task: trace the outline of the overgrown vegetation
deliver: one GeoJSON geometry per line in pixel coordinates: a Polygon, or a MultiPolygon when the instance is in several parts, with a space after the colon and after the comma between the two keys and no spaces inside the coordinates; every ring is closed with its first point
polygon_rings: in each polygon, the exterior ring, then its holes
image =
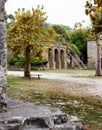
{"type": "MultiPolygon", "coordinates": [[[[22,77],[8,76],[8,85],[10,86],[8,89],[8,96],[14,98],[27,101],[34,102],[37,104],[44,104],[59,108],[65,112],[72,115],[76,116],[83,120],[85,127],[87,127],[87,130],[102,130],[102,99],[97,96],[95,97],[88,95],[82,93],[81,90],[79,93],[80,84],[66,81],[52,80],[46,79],[42,79],[38,80],[38,79],[32,77],[31,80],[26,79],[22,77]]],[[[81,84],[81,88],[88,87],[86,84],[81,84]]],[[[88,76],[87,78],[89,78],[88,76]]]]}

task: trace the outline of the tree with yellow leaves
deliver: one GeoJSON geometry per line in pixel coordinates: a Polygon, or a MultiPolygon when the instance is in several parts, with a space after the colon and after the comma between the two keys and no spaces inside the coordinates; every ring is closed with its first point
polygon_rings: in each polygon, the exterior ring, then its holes
{"type": "Polygon", "coordinates": [[[96,76],[101,76],[101,51],[99,43],[98,45],[99,41],[99,38],[100,34],[102,31],[102,0],[87,0],[86,3],[85,8],[86,6],[86,11],[85,9],[86,14],[90,16],[90,18],[94,31],[96,35],[97,50],[97,62],[96,65],[97,63],[96,68],[96,76]]]}
{"type": "Polygon", "coordinates": [[[15,14],[15,21],[13,23],[12,22],[8,28],[8,48],[9,48],[13,51],[16,56],[21,53],[24,53],[25,57],[25,63],[24,76],[28,78],[30,78],[30,74],[31,56],[31,52],[35,51],[36,52],[47,43],[51,43],[51,42],[54,38],[55,37],[55,33],[53,29],[49,27],[48,29],[44,24],[47,19],[46,13],[44,12],[43,11],[43,7],[37,6],[37,8],[36,9],[32,8],[32,11],[28,10],[29,11],[25,11],[25,9],[18,9],[18,10],[15,14]]]}
{"type": "Polygon", "coordinates": [[[98,33],[102,31],[102,0],[88,0],[90,1],[86,1],[86,6],[85,4],[86,9],[86,11],[85,9],[86,14],[90,16],[90,19],[92,23],[93,27],[96,33],[97,32],[98,33]]]}

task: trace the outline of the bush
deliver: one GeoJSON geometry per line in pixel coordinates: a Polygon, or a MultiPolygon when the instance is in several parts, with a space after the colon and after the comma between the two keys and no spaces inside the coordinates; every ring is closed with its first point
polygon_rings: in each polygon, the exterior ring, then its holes
{"type": "Polygon", "coordinates": [[[21,66],[22,68],[23,64],[24,66],[25,60],[24,56],[17,56],[16,58],[12,58],[8,60],[8,64],[11,65],[17,66],[20,67],[21,66]]]}
{"type": "MultiPolygon", "coordinates": [[[[23,56],[17,56],[19,57],[9,59],[8,62],[9,65],[12,66],[23,67],[25,63],[25,57],[23,56]]],[[[36,58],[31,61],[31,65],[34,66],[46,65],[48,62],[46,59],[42,60],[38,59],[40,58],[36,58]]]]}
{"type": "Polygon", "coordinates": [[[43,60],[38,59],[40,58],[36,58],[31,61],[31,65],[35,66],[40,65],[45,65],[49,62],[45,59],[43,60]]]}

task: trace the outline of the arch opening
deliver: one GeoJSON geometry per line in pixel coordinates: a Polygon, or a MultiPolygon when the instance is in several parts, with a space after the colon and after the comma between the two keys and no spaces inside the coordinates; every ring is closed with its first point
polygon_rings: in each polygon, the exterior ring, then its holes
{"type": "Polygon", "coordinates": [[[61,69],[65,68],[64,59],[64,50],[61,50],[60,53],[61,67],[61,69]]]}
{"type": "Polygon", "coordinates": [[[55,59],[54,57],[55,65],[55,69],[59,69],[59,54],[58,49],[55,49],[54,53],[55,59]]]}

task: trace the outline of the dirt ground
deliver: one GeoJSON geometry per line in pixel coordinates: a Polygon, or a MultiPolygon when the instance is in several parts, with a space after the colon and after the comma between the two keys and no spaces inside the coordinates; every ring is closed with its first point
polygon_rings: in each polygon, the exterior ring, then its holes
{"type": "MultiPolygon", "coordinates": [[[[70,91],[74,94],[82,94],[86,95],[85,94],[93,96],[96,96],[102,98],[102,78],[88,77],[88,74],[85,74],[87,75],[81,73],[75,74],[65,73],[67,74],[61,73],[53,73],[49,72],[51,73],[43,72],[31,72],[33,76],[35,74],[41,73],[42,77],[41,75],[41,78],[52,79],[58,80],[60,81],[65,81],[65,85],[64,82],[62,83],[64,84],[58,87],[62,88],[60,87],[66,88],[66,91],[70,91]],[[68,83],[73,82],[75,84],[77,84],[73,86],[75,87],[71,86],[70,85],[70,89],[69,86],[67,89],[66,81],[67,83],[70,82],[68,83]],[[79,84],[81,85],[76,85],[79,84]]],[[[8,75],[12,75],[23,76],[23,72],[21,71],[8,71],[8,75]]]]}

